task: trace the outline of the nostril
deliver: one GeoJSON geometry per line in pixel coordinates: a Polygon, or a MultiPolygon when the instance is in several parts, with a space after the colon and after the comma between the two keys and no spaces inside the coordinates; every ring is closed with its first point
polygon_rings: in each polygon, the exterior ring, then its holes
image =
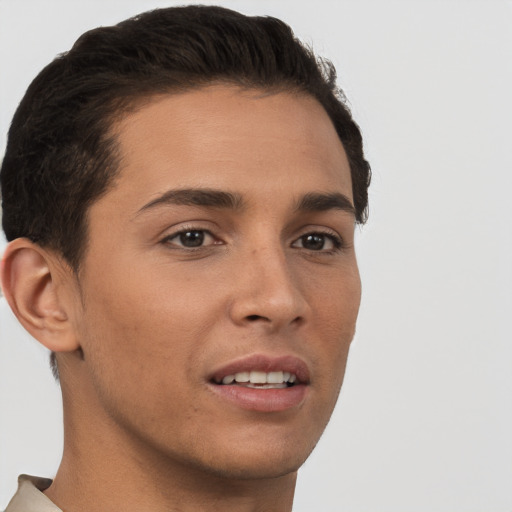
{"type": "Polygon", "coordinates": [[[252,321],[263,320],[268,320],[267,318],[259,315],[253,314],[255,315],[249,315],[246,317],[247,319],[248,320],[252,322],[252,321]]]}

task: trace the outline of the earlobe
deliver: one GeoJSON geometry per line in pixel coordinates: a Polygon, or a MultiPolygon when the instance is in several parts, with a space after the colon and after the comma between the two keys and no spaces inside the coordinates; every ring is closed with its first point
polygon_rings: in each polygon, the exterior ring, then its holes
{"type": "Polygon", "coordinates": [[[2,263],[2,290],[12,310],[20,322],[30,334],[50,350],[55,352],[70,351],[79,348],[73,328],[69,318],[68,310],[71,306],[59,292],[57,269],[58,265],[55,256],[27,239],[20,238],[11,242],[5,251],[2,263]]]}

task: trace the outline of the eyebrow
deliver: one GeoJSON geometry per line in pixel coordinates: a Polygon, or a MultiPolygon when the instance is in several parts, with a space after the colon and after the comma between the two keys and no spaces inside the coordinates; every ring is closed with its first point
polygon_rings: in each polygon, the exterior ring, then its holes
{"type": "MultiPolygon", "coordinates": [[[[137,215],[143,212],[162,205],[177,205],[207,207],[235,210],[241,210],[244,206],[244,201],[240,194],[213,189],[203,188],[188,188],[186,189],[174,189],[167,191],[143,206],[137,213],[137,215]]],[[[303,212],[318,212],[331,210],[335,209],[347,212],[355,216],[355,209],[348,197],[340,193],[328,193],[312,192],[306,194],[300,198],[295,207],[296,211],[303,212]]]]}
{"type": "Polygon", "coordinates": [[[356,213],[355,208],[349,198],[343,194],[339,193],[316,193],[312,192],[305,195],[300,199],[296,207],[297,211],[316,212],[326,211],[334,209],[345,211],[355,216],[356,213]]]}
{"type": "Polygon", "coordinates": [[[242,198],[239,194],[204,188],[199,189],[177,189],[169,190],[140,208],[137,214],[161,205],[179,205],[192,206],[209,207],[236,210],[240,210],[243,206],[243,202],[242,198]]]}

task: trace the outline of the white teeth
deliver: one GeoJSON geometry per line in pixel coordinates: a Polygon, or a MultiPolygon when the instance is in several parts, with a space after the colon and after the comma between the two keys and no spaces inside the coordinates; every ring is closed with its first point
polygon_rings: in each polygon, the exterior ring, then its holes
{"type": "Polygon", "coordinates": [[[243,383],[249,382],[250,380],[250,376],[249,372],[239,372],[234,375],[234,380],[236,380],[236,382],[243,383]]]}
{"type": "Polygon", "coordinates": [[[296,375],[289,372],[277,371],[268,372],[258,371],[252,371],[250,372],[239,372],[233,375],[226,375],[221,382],[226,385],[236,383],[247,384],[251,387],[257,387],[265,390],[265,384],[272,385],[279,385],[289,383],[291,384],[296,382],[296,375]],[[254,384],[259,386],[251,386],[254,384]]]}
{"type": "Polygon", "coordinates": [[[275,372],[269,372],[266,376],[266,382],[274,384],[278,383],[282,383],[284,379],[283,373],[282,371],[279,371],[275,372]]]}
{"type": "Polygon", "coordinates": [[[267,375],[265,372],[257,371],[251,371],[250,374],[250,382],[253,384],[263,384],[267,383],[267,375]]]}

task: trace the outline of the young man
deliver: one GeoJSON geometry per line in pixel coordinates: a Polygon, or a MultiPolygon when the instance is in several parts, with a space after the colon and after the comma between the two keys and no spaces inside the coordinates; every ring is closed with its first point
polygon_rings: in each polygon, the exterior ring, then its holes
{"type": "Polygon", "coordinates": [[[329,420],[339,392],[359,306],[360,282],[353,245],[354,225],[365,220],[370,170],[363,154],[361,136],[335,84],[333,66],[314,57],[279,19],[247,17],[223,8],[194,6],[151,11],[112,27],[96,29],[83,35],[69,52],[53,61],[33,82],[14,117],[1,172],[4,229],[9,243],[2,262],[2,287],[9,304],[24,327],[52,352],[52,365],[61,382],[64,408],[65,442],[63,458],[54,481],[24,476],[7,512],[123,510],[179,511],[291,511],[297,471],[314,447],[329,420]]]}

